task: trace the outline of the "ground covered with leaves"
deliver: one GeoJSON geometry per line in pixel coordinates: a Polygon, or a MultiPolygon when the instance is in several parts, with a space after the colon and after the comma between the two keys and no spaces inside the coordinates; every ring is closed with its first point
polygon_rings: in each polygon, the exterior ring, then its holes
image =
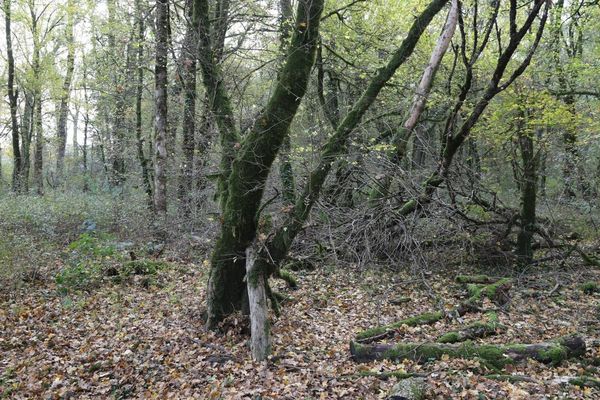
{"type": "MultiPolygon", "coordinates": [[[[201,256],[196,263],[168,259],[168,252],[151,248],[136,257],[122,245],[102,245],[85,234],[69,245],[33,279],[2,293],[0,312],[0,398],[123,398],[274,399],[383,399],[398,379],[385,373],[398,372],[426,374],[429,385],[427,398],[501,399],[600,398],[600,390],[566,383],[569,377],[598,374],[600,317],[600,294],[582,290],[581,282],[599,280],[600,274],[588,267],[539,267],[515,278],[508,306],[497,311],[501,323],[507,327],[506,333],[480,340],[487,343],[537,343],[575,332],[584,337],[589,347],[585,357],[552,366],[532,361],[510,367],[501,374],[528,377],[525,382],[500,381],[484,377],[496,373],[476,360],[443,358],[437,361],[420,361],[355,363],[350,357],[349,343],[361,330],[389,323],[441,307],[451,308],[465,298],[464,288],[454,282],[458,270],[422,273],[319,265],[316,270],[296,272],[300,288],[291,290],[282,283],[275,286],[289,299],[282,304],[282,316],[273,318],[273,356],[267,363],[252,363],[247,346],[246,319],[236,315],[224,322],[222,335],[205,331],[202,320],[208,264],[201,256]]],[[[476,312],[463,318],[414,327],[398,327],[388,342],[431,342],[445,332],[481,318],[476,312]]]]}

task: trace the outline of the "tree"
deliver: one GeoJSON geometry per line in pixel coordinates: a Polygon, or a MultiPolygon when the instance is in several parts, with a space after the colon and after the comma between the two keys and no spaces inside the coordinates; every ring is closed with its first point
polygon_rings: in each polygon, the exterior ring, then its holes
{"type": "Polygon", "coordinates": [[[168,82],[167,73],[168,41],[168,32],[169,28],[168,9],[169,7],[168,0],[156,0],[156,49],[155,72],[155,109],[156,114],[155,121],[155,149],[156,149],[154,166],[155,170],[154,199],[154,208],[160,219],[161,224],[165,222],[167,209],[167,179],[166,175],[167,153],[166,145],[167,135],[167,86],[168,82]]]}
{"type": "Polygon", "coordinates": [[[10,109],[12,136],[12,145],[14,161],[14,165],[12,177],[12,188],[13,192],[18,193],[22,192],[23,180],[23,168],[20,145],[19,128],[17,113],[18,94],[14,87],[15,73],[15,66],[12,45],[11,18],[11,0],[4,0],[5,22],[5,27],[7,50],[8,72],[8,81],[7,85],[10,109]]]}
{"type": "Polygon", "coordinates": [[[66,44],[68,51],[66,65],[66,70],[60,98],[60,106],[58,115],[57,132],[58,143],[56,163],[57,178],[62,181],[64,173],[64,164],[67,136],[67,121],[72,78],[75,66],[75,52],[74,29],[74,14],[75,12],[73,0],[69,0],[66,5],[67,21],[65,32],[66,44]]]}
{"type": "MultiPolygon", "coordinates": [[[[305,93],[316,50],[320,19],[323,7],[323,0],[301,0],[298,5],[294,31],[285,62],[281,69],[275,88],[265,108],[258,117],[254,126],[244,139],[231,166],[231,172],[227,180],[227,195],[223,206],[221,233],[216,243],[211,260],[211,269],[207,291],[208,327],[214,330],[223,317],[235,310],[240,310],[246,286],[243,280],[246,274],[245,259],[246,250],[256,237],[257,219],[265,184],[272,164],[282,144],[284,137],[305,93]]],[[[263,276],[265,271],[251,269],[249,276],[263,276]]],[[[250,278],[251,282],[259,283],[262,278],[254,279],[250,278]]],[[[197,0],[196,5],[205,1],[197,0]]],[[[224,154],[230,150],[223,149],[224,154]]]]}

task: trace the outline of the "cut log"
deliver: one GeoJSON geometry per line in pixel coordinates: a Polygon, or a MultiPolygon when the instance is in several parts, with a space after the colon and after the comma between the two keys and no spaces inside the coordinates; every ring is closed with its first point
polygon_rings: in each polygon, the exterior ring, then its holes
{"type": "Polygon", "coordinates": [[[496,335],[498,333],[506,331],[506,327],[500,323],[496,314],[490,311],[487,315],[487,321],[478,321],[468,325],[459,330],[447,332],[439,337],[436,341],[439,343],[455,343],[473,339],[496,335]]]}
{"type": "Polygon", "coordinates": [[[426,386],[426,382],[425,378],[421,377],[409,377],[398,382],[391,390],[388,395],[387,400],[421,400],[425,398],[426,386]]]}
{"type": "Polygon", "coordinates": [[[491,367],[500,369],[509,364],[513,364],[528,359],[534,359],[542,363],[557,364],[566,359],[583,355],[586,348],[584,340],[577,336],[566,336],[553,341],[535,344],[483,345],[478,345],[471,342],[456,344],[428,343],[374,344],[362,344],[355,342],[350,342],[350,351],[353,358],[356,362],[367,362],[385,359],[395,361],[410,360],[421,362],[437,360],[444,356],[455,358],[478,359],[491,367]]]}

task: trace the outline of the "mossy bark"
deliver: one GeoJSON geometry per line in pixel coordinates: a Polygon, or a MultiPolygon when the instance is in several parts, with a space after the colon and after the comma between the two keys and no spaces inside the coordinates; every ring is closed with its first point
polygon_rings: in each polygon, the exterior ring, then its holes
{"type": "Polygon", "coordinates": [[[267,105],[257,120],[253,128],[246,136],[232,165],[227,185],[228,194],[223,209],[221,233],[217,241],[211,260],[211,269],[207,294],[208,317],[207,326],[213,330],[224,316],[241,307],[241,300],[246,287],[243,281],[245,273],[245,251],[256,236],[258,221],[258,214],[265,184],[272,165],[306,90],[315,55],[319,24],[323,6],[323,0],[299,1],[293,37],[286,60],[279,74],[279,80],[267,105]]]}
{"type": "Polygon", "coordinates": [[[473,304],[478,304],[486,297],[496,304],[500,306],[507,304],[510,299],[508,292],[512,285],[512,280],[508,278],[503,278],[491,284],[467,284],[467,289],[469,297],[467,302],[473,304]]]}
{"type": "Polygon", "coordinates": [[[372,328],[361,332],[356,335],[356,340],[363,343],[367,343],[393,334],[393,331],[404,325],[409,326],[428,325],[443,319],[445,317],[445,313],[440,311],[436,312],[428,312],[396,322],[392,324],[372,328]]]}
{"type": "Polygon", "coordinates": [[[487,321],[478,321],[470,324],[458,330],[448,332],[440,336],[436,341],[439,343],[456,343],[468,340],[495,335],[506,330],[506,327],[499,323],[498,316],[494,313],[487,313],[487,321]]]}
{"type": "Polygon", "coordinates": [[[500,369],[509,364],[514,364],[527,359],[534,359],[540,362],[555,365],[569,358],[581,356],[585,353],[586,348],[585,343],[581,337],[573,336],[566,336],[554,341],[536,344],[481,345],[477,345],[471,342],[456,344],[424,343],[378,344],[373,345],[350,342],[350,351],[353,358],[356,362],[367,362],[386,359],[394,361],[411,360],[421,362],[437,360],[444,356],[455,358],[478,359],[491,367],[500,369]]]}
{"type": "Polygon", "coordinates": [[[466,284],[470,283],[481,284],[490,284],[498,281],[500,279],[496,278],[490,277],[486,275],[458,275],[455,279],[457,283],[466,284]]]}

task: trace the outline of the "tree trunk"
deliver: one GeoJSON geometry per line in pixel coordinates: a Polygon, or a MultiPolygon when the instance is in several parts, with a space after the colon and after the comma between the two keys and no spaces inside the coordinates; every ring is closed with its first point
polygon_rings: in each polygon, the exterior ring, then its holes
{"type": "Polygon", "coordinates": [[[251,331],[251,341],[250,345],[252,356],[255,361],[264,361],[270,353],[270,329],[268,315],[267,292],[268,265],[262,263],[258,255],[257,243],[248,247],[246,251],[246,274],[248,298],[250,311],[251,331]]]}
{"type": "Polygon", "coordinates": [[[74,70],[75,63],[74,28],[74,7],[73,0],[67,1],[67,22],[65,36],[68,49],[66,72],[61,93],[59,110],[57,128],[57,137],[58,141],[57,154],[56,175],[59,183],[62,183],[64,174],[64,161],[66,148],[67,134],[67,125],[68,109],[72,79],[74,70]]]}
{"type": "Polygon", "coordinates": [[[361,363],[379,360],[389,360],[397,362],[408,360],[422,362],[441,359],[444,355],[454,358],[478,359],[492,367],[500,369],[508,365],[531,359],[544,363],[556,365],[569,358],[582,356],[586,349],[585,341],[579,336],[566,336],[550,342],[536,344],[480,345],[469,342],[458,344],[426,343],[384,344],[365,345],[353,342],[350,343],[350,351],[354,361],[361,363]]]}
{"type": "MultiPolygon", "coordinates": [[[[245,252],[256,236],[258,213],[265,184],[273,162],[306,91],[309,77],[314,61],[320,18],[323,7],[323,0],[302,0],[298,4],[294,33],[286,60],[279,74],[280,78],[264,110],[260,115],[251,131],[246,135],[233,164],[227,186],[228,190],[227,201],[223,209],[221,233],[217,241],[211,260],[211,268],[207,293],[208,317],[207,326],[213,330],[224,316],[241,307],[242,296],[246,290],[243,280],[245,273],[245,252]]],[[[205,0],[195,0],[201,3],[205,0]]]]}
{"type": "Polygon", "coordinates": [[[196,102],[196,80],[198,45],[197,47],[198,29],[197,21],[193,17],[193,0],[186,0],[186,8],[188,15],[188,24],[183,44],[181,59],[183,60],[181,68],[184,91],[184,104],[182,128],[182,148],[183,158],[180,171],[178,195],[184,215],[189,215],[191,211],[191,198],[193,187],[193,175],[194,163],[196,102]]]}
{"type": "Polygon", "coordinates": [[[11,0],[4,0],[5,22],[5,29],[7,49],[8,73],[8,81],[7,85],[11,120],[13,160],[12,191],[16,193],[21,193],[23,189],[23,164],[20,147],[19,126],[17,114],[18,108],[18,94],[14,87],[15,71],[14,59],[12,45],[11,18],[11,0]]]}
{"type": "MultiPolygon", "coordinates": [[[[525,130],[521,125],[518,130],[518,139],[522,162],[522,172],[520,185],[521,191],[521,221],[520,230],[517,237],[517,245],[516,252],[521,265],[529,265],[533,259],[532,241],[535,228],[536,218],[537,174],[537,157],[535,156],[533,139],[530,133],[525,130]]],[[[522,120],[527,117],[523,116],[522,120]]]]}
{"type": "Polygon", "coordinates": [[[224,209],[229,194],[228,189],[228,181],[236,151],[240,146],[239,132],[236,127],[231,102],[223,81],[221,72],[211,39],[208,0],[194,0],[194,18],[199,27],[199,49],[198,58],[202,73],[203,81],[206,88],[212,111],[220,131],[220,139],[222,155],[220,165],[220,172],[217,185],[217,194],[221,208],[224,209]]]}
{"type": "Polygon", "coordinates": [[[22,140],[21,144],[22,148],[23,170],[23,193],[29,193],[29,180],[31,160],[31,144],[33,135],[34,107],[34,100],[33,95],[29,92],[25,92],[25,101],[24,114],[22,119],[21,134],[22,140]]]}
{"type": "Polygon", "coordinates": [[[137,16],[137,67],[136,98],[136,126],[135,124],[136,137],[137,155],[142,171],[142,178],[144,187],[148,202],[149,209],[153,207],[153,193],[148,164],[148,160],[144,153],[143,144],[144,141],[143,136],[142,104],[144,77],[144,52],[145,30],[143,11],[141,4],[141,0],[136,0],[135,4],[137,16]]]}
{"type": "Polygon", "coordinates": [[[156,149],[154,166],[155,170],[154,201],[154,210],[158,215],[160,224],[165,224],[167,209],[167,198],[166,187],[167,179],[166,175],[167,159],[166,141],[167,137],[167,68],[168,46],[168,0],[156,0],[156,50],[155,73],[155,149],[156,149]]]}
{"type": "MultiPolygon", "coordinates": [[[[402,129],[398,130],[392,139],[392,144],[394,148],[392,156],[392,161],[395,165],[399,165],[406,155],[408,143],[413,132],[425,107],[436,73],[449,46],[455,31],[458,19],[458,0],[452,0],[451,8],[448,14],[446,22],[441,34],[431,55],[429,62],[424,71],[419,84],[416,90],[412,105],[407,119],[403,125],[402,129]]],[[[388,189],[391,183],[391,175],[385,174],[376,184],[377,190],[372,192],[376,196],[387,195],[388,189]]]]}

